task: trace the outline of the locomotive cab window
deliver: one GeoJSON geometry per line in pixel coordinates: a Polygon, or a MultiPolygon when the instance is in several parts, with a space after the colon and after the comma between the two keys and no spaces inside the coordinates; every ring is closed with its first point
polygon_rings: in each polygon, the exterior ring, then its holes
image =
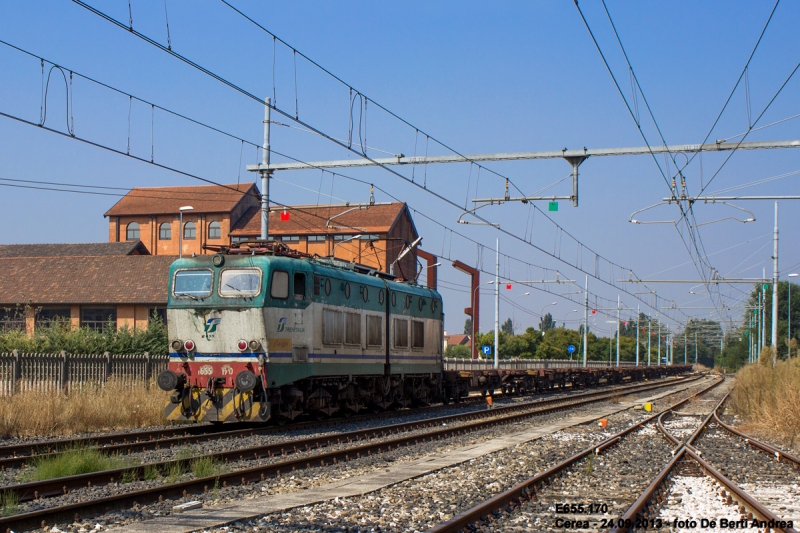
{"type": "Polygon", "coordinates": [[[210,296],[213,278],[213,275],[210,269],[203,269],[201,270],[180,270],[175,273],[173,287],[173,295],[180,298],[204,298],[210,296]]]}
{"type": "Polygon", "coordinates": [[[275,270],[272,275],[270,290],[270,297],[278,299],[287,299],[289,296],[289,275],[287,271],[275,270]]]}
{"type": "Polygon", "coordinates": [[[411,344],[412,348],[416,349],[420,349],[424,348],[424,322],[420,321],[411,321],[411,344]]]}
{"type": "Polygon", "coordinates": [[[256,268],[249,268],[245,269],[224,269],[220,275],[219,294],[224,297],[252,297],[260,294],[261,280],[261,271],[256,268]]]}
{"type": "Polygon", "coordinates": [[[295,300],[301,301],[305,300],[306,282],[306,277],[305,273],[295,273],[294,276],[293,292],[295,300]]]}

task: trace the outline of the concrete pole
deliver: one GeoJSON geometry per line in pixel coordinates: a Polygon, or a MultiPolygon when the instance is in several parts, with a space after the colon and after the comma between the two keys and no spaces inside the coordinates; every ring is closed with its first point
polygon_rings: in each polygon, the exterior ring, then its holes
{"type": "MultiPolygon", "coordinates": [[[[260,240],[267,241],[269,236],[269,180],[271,171],[262,169],[261,174],[262,189],[261,202],[261,223],[260,240]]],[[[271,98],[267,97],[265,101],[264,133],[262,157],[262,165],[270,165],[270,152],[271,98]]]]}
{"type": "Polygon", "coordinates": [[[660,342],[661,338],[660,334],[661,330],[661,324],[659,320],[658,329],[658,365],[661,365],[662,361],[661,356],[661,344],[660,342]]]}
{"type": "Polygon", "coordinates": [[[647,367],[651,366],[651,319],[649,319],[648,322],[648,337],[647,348],[648,346],[647,355],[647,367]]]}
{"type": "Polygon", "coordinates": [[[762,294],[760,291],[758,294],[757,312],[756,325],[757,328],[756,335],[757,340],[756,345],[756,351],[754,355],[756,361],[760,355],[762,338],[761,336],[762,332],[761,327],[761,318],[762,294]]]}
{"type": "Polygon", "coordinates": [[[498,358],[499,340],[499,237],[496,241],[496,258],[495,289],[495,317],[494,340],[494,361],[493,368],[497,369],[499,366],[498,358]]]}
{"type": "Polygon", "coordinates": [[[771,344],[772,362],[773,368],[777,363],[777,346],[778,324],[778,281],[779,275],[778,264],[779,238],[778,215],[778,201],[775,202],[774,225],[774,242],[773,265],[772,311],[771,338],[771,344]]]}
{"type": "Polygon", "coordinates": [[[620,363],[620,319],[621,321],[620,312],[621,312],[620,305],[620,297],[618,294],[618,313],[617,328],[616,351],[616,366],[619,367],[620,363]]]}
{"type": "Polygon", "coordinates": [[[585,306],[584,311],[584,330],[583,334],[584,338],[583,347],[583,368],[587,367],[588,343],[588,275],[586,275],[585,284],[585,295],[584,302],[585,306]]]}
{"type": "MultiPolygon", "coordinates": [[[[760,350],[763,350],[766,345],[766,290],[765,285],[762,281],[762,288],[761,321],[761,345],[760,350]]],[[[762,279],[766,279],[766,271],[764,267],[762,270],[762,279]]]]}
{"type": "Polygon", "coordinates": [[[697,331],[695,331],[695,365],[697,364],[698,356],[697,334],[697,331]]]}
{"type": "Polygon", "coordinates": [[[637,303],[637,309],[636,332],[636,365],[638,368],[639,364],[640,342],[639,340],[640,320],[640,309],[637,303]]]}
{"type": "Polygon", "coordinates": [[[688,361],[687,356],[687,346],[686,335],[686,331],[684,331],[684,364],[687,364],[688,361]]]}

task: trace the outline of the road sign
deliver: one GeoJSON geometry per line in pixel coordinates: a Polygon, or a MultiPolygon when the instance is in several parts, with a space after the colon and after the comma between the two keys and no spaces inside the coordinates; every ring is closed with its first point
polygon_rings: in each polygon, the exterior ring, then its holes
{"type": "Polygon", "coordinates": [[[491,345],[484,345],[483,344],[482,349],[483,354],[488,355],[489,355],[492,353],[492,349],[491,345]]]}
{"type": "Polygon", "coordinates": [[[769,285],[767,284],[763,284],[763,288],[764,290],[768,290],[769,289],[769,285]]]}
{"type": "Polygon", "coordinates": [[[554,201],[550,201],[548,205],[548,211],[555,212],[559,211],[558,210],[558,202],[554,201]]]}
{"type": "Polygon", "coordinates": [[[570,344],[569,346],[568,344],[567,350],[570,354],[574,353],[576,349],[575,346],[570,344]]]}

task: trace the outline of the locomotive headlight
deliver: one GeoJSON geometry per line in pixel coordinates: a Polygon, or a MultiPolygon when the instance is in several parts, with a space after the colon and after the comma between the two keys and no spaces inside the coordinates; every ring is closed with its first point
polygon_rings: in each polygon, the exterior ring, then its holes
{"type": "Polygon", "coordinates": [[[251,351],[255,351],[256,350],[260,347],[260,343],[259,341],[254,339],[249,342],[249,347],[251,351]]]}
{"type": "Polygon", "coordinates": [[[191,340],[186,340],[183,345],[185,350],[188,352],[193,351],[195,348],[195,343],[191,340]]]}
{"type": "Polygon", "coordinates": [[[175,339],[171,343],[171,347],[175,352],[180,351],[183,345],[183,341],[175,339]]]}
{"type": "Polygon", "coordinates": [[[244,351],[247,349],[248,345],[246,341],[244,340],[239,340],[237,343],[237,347],[240,351],[244,351]]]}

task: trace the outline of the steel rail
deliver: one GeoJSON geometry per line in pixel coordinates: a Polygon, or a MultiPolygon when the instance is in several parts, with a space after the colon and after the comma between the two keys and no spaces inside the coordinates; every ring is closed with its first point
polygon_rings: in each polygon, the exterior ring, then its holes
{"type": "MultiPolygon", "coordinates": [[[[513,509],[532,498],[535,494],[537,485],[547,479],[559,473],[587,456],[605,449],[612,445],[621,441],[623,437],[651,422],[661,415],[656,413],[612,436],[597,445],[588,448],[554,465],[546,470],[483,502],[430,529],[425,533],[455,533],[468,530],[478,522],[483,521],[494,513],[506,509],[513,509]]],[[[667,410],[674,409],[686,403],[693,397],[707,392],[723,383],[723,379],[716,381],[708,387],[670,406],[667,410]]]]}
{"type": "Polygon", "coordinates": [[[741,437],[749,445],[769,455],[773,455],[778,461],[782,461],[792,465],[796,468],[800,468],[800,458],[763,442],[757,440],[739,431],[725,423],[720,419],[716,410],[714,416],[715,422],[721,427],[732,434],[741,437]]]}
{"type": "MultiPolygon", "coordinates": [[[[255,460],[314,450],[331,446],[367,440],[434,427],[443,427],[458,422],[479,420],[458,427],[430,432],[426,435],[440,435],[437,439],[453,435],[447,431],[476,430],[494,422],[501,423],[511,417],[517,419],[549,413],[611,398],[620,393],[620,388],[571,396],[560,397],[486,410],[476,411],[345,432],[285,441],[281,442],[207,454],[185,458],[100,471],[83,474],[16,484],[0,487],[0,492],[13,491],[20,502],[58,496],[73,490],[89,486],[101,486],[123,479],[138,480],[145,479],[146,470],[156,468],[160,473],[165,473],[176,467],[186,470],[196,460],[209,457],[220,462],[255,460]]],[[[639,392],[693,381],[699,378],[650,384],[640,384],[623,387],[623,393],[639,392]]],[[[289,461],[290,467],[297,469],[299,463],[289,461]]],[[[417,435],[411,438],[421,438],[417,435]]]]}
{"type": "MultiPolygon", "coordinates": [[[[78,520],[123,507],[185,496],[190,493],[205,492],[218,485],[257,483],[269,477],[277,477],[314,466],[325,466],[398,449],[402,446],[408,446],[467,433],[472,430],[513,423],[525,418],[572,408],[606,399],[607,398],[584,398],[566,405],[556,405],[539,410],[513,414],[451,428],[446,428],[420,435],[410,435],[376,443],[367,444],[319,454],[313,456],[278,462],[172,484],[119,494],[89,501],[69,504],[0,518],[0,529],[19,531],[42,527],[64,520],[78,520]]],[[[644,390],[673,386],[676,381],[645,386],[644,390]]],[[[123,471],[144,470],[143,465],[117,471],[120,476],[123,471]]],[[[71,478],[60,478],[49,482],[61,484],[71,478]]],[[[612,398],[619,392],[615,390],[605,394],[608,398],[612,398]]],[[[236,455],[242,451],[228,452],[236,455]]],[[[100,473],[107,476],[111,471],[100,473]]],[[[720,384],[716,381],[711,387],[720,384]]],[[[84,476],[71,476],[78,479],[84,476]]],[[[85,481],[81,486],[87,486],[85,481]]],[[[676,383],[682,384],[685,380],[676,383]]]]}
{"type": "MultiPolygon", "coordinates": [[[[617,521],[617,525],[611,529],[611,533],[625,532],[636,528],[637,520],[646,520],[650,518],[645,509],[652,500],[661,497],[657,493],[660,487],[681,459],[688,457],[696,462],[706,473],[735,496],[735,502],[763,521],[773,524],[772,529],[789,533],[797,533],[795,529],[781,526],[782,520],[775,515],[751,496],[700,457],[700,452],[692,444],[708,424],[730,395],[730,390],[718,403],[711,412],[689,438],[684,441],[674,453],[674,458],[657,475],[639,497],[617,521]]],[[[659,428],[665,436],[674,442],[678,440],[666,430],[661,423],[663,413],[659,418],[659,428]]]]}

